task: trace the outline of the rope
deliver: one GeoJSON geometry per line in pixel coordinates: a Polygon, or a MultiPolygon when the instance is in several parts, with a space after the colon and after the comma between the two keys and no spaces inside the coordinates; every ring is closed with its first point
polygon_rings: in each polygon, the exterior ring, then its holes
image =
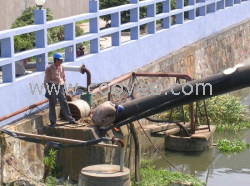
{"type": "Polygon", "coordinates": [[[172,164],[162,153],[156,146],[149,137],[144,129],[139,121],[138,122],[139,124],[144,133],[150,142],[161,156],[174,168],[179,172],[182,173],[179,169],[172,164]]]}

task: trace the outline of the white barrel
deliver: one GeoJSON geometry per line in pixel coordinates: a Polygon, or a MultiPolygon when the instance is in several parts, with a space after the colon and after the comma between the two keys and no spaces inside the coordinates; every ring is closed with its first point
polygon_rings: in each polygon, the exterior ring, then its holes
{"type": "Polygon", "coordinates": [[[99,165],[95,165],[86,167],[82,169],[79,178],[78,186],[129,186],[131,185],[130,178],[130,171],[128,168],[124,167],[123,172],[120,172],[120,166],[118,165],[101,164],[99,165]]]}

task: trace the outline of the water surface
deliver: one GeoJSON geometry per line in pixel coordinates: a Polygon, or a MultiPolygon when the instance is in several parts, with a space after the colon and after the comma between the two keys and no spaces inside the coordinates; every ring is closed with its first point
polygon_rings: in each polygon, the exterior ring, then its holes
{"type": "MultiPolygon", "coordinates": [[[[166,151],[165,155],[177,168],[185,173],[193,175],[199,178],[207,183],[207,186],[245,186],[250,186],[250,147],[242,152],[228,155],[221,154],[215,146],[213,149],[201,152],[180,152],[166,151]]],[[[214,133],[214,143],[216,143],[218,139],[240,139],[246,143],[250,144],[250,131],[235,134],[229,133],[214,133]]],[[[154,155],[151,159],[153,159],[154,164],[158,170],[158,168],[162,168],[174,171],[174,169],[168,165],[166,161],[158,155],[154,155]]]]}

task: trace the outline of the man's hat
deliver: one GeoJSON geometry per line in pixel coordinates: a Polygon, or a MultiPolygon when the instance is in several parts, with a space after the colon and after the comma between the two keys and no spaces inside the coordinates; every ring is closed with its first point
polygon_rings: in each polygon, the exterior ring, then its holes
{"type": "Polygon", "coordinates": [[[118,105],[117,108],[117,113],[119,114],[123,112],[124,111],[124,107],[122,105],[118,105]]]}
{"type": "Polygon", "coordinates": [[[53,57],[54,59],[58,59],[63,60],[63,56],[62,53],[61,53],[58,52],[54,53],[53,57]]]}

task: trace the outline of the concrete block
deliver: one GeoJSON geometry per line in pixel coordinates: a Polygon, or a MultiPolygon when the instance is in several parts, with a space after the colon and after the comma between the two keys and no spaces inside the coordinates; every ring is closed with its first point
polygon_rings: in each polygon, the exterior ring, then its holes
{"type": "Polygon", "coordinates": [[[130,178],[130,170],[127,168],[125,166],[123,172],[119,172],[120,168],[118,165],[113,165],[101,164],[99,165],[95,165],[86,167],[82,169],[80,174],[79,176],[79,180],[78,185],[81,186],[96,186],[100,185],[105,186],[129,186],[131,185],[130,178]]]}

